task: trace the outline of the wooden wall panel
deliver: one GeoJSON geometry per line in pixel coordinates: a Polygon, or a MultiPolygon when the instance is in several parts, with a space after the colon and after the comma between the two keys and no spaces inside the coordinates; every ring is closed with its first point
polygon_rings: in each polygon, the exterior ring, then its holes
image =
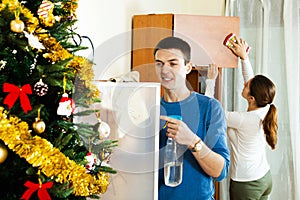
{"type": "Polygon", "coordinates": [[[234,68],[238,67],[238,58],[229,51],[223,44],[225,37],[230,33],[234,33],[239,36],[239,24],[240,22],[239,17],[211,16],[194,15],[190,15],[176,14],[174,17],[174,36],[180,37],[184,39],[190,43],[192,47],[192,56],[191,60],[195,65],[200,66],[206,66],[211,63],[214,63],[224,68],[234,68]]]}

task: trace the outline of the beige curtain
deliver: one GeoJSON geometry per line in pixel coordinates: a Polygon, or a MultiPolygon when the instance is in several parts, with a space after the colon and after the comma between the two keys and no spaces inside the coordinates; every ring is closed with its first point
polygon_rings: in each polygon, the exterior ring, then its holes
{"type": "MultiPolygon", "coordinates": [[[[278,135],[279,139],[277,149],[268,151],[268,159],[271,166],[271,170],[273,181],[273,188],[270,199],[273,200],[300,200],[300,93],[300,15],[300,0],[294,0],[226,0],[226,16],[240,16],[240,36],[248,42],[252,48],[249,55],[255,74],[264,74],[275,82],[277,89],[277,94],[274,102],[278,109],[279,125],[278,135]]],[[[223,77],[225,89],[224,96],[224,107],[228,110],[244,111],[247,105],[240,95],[243,87],[242,75],[239,69],[226,69],[223,77]]],[[[221,183],[221,200],[229,199],[228,194],[228,180],[221,183]]]]}

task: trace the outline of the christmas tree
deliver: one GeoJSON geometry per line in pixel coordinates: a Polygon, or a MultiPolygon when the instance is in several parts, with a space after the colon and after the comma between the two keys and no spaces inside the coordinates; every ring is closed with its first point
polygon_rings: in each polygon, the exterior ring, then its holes
{"type": "Polygon", "coordinates": [[[100,92],[92,83],[93,77],[93,61],[75,54],[81,50],[88,49],[77,42],[81,39],[73,28],[76,21],[76,9],[78,5],[76,0],[29,0],[25,1],[9,0],[2,0],[0,6],[0,124],[0,198],[9,200],[18,199],[86,199],[87,197],[98,198],[98,194],[104,193],[109,185],[109,173],[116,173],[109,165],[107,161],[117,141],[107,139],[107,135],[101,138],[101,122],[98,110],[90,109],[92,104],[100,101],[99,96],[100,92]],[[93,115],[98,119],[99,123],[95,124],[76,123],[74,118],[80,116],[88,116],[93,115]]]}

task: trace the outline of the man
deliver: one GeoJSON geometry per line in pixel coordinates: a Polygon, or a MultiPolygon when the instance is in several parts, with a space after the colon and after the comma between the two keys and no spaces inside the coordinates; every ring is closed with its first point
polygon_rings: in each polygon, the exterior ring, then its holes
{"type": "Polygon", "coordinates": [[[168,137],[171,138],[186,149],[183,155],[183,176],[182,183],[175,187],[166,186],[164,182],[163,157],[161,152],[160,158],[159,187],[159,200],[177,199],[196,200],[209,200],[213,199],[214,191],[214,180],[219,181],[225,178],[228,174],[229,160],[229,151],[226,142],[226,124],[223,109],[218,101],[195,92],[191,92],[186,85],[186,75],[192,70],[192,64],[190,60],[191,49],[188,43],[181,39],[176,37],[169,37],[160,41],[154,49],[155,65],[157,73],[164,91],[161,101],[161,115],[160,148],[162,153],[168,137]],[[174,119],[169,115],[174,115],[181,116],[182,120],[174,119]]]}

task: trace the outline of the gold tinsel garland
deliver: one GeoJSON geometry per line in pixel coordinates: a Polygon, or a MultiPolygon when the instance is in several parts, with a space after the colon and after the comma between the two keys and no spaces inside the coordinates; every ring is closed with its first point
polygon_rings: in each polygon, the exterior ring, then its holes
{"type": "MultiPolygon", "coordinates": [[[[78,75],[81,80],[93,80],[94,76],[94,72],[92,68],[93,64],[93,63],[85,58],[80,56],[74,56],[74,59],[68,63],[67,67],[69,67],[75,69],[78,75]]],[[[85,81],[85,86],[92,91],[94,91],[87,95],[88,98],[87,99],[99,98],[100,94],[100,93],[97,87],[89,81],[85,81]]],[[[85,102],[89,104],[91,103],[87,102],[85,102]]]]}
{"type": "Polygon", "coordinates": [[[89,196],[95,194],[103,194],[106,190],[109,183],[109,174],[102,172],[100,172],[95,176],[86,173],[85,167],[77,164],[66,156],[45,139],[38,136],[32,137],[28,128],[28,124],[17,117],[8,116],[7,111],[5,111],[3,107],[0,107],[0,139],[4,141],[8,148],[17,153],[21,158],[25,158],[27,162],[38,168],[48,177],[53,179],[57,182],[62,183],[69,182],[74,189],[73,193],[77,196],[89,196]]]}
{"type": "Polygon", "coordinates": [[[50,60],[54,63],[58,61],[64,60],[72,57],[72,54],[67,51],[67,50],[63,48],[59,42],[57,42],[55,38],[47,36],[46,38],[41,38],[42,35],[40,35],[39,38],[42,42],[44,46],[48,51],[48,52],[43,54],[43,57],[50,60]]]}

